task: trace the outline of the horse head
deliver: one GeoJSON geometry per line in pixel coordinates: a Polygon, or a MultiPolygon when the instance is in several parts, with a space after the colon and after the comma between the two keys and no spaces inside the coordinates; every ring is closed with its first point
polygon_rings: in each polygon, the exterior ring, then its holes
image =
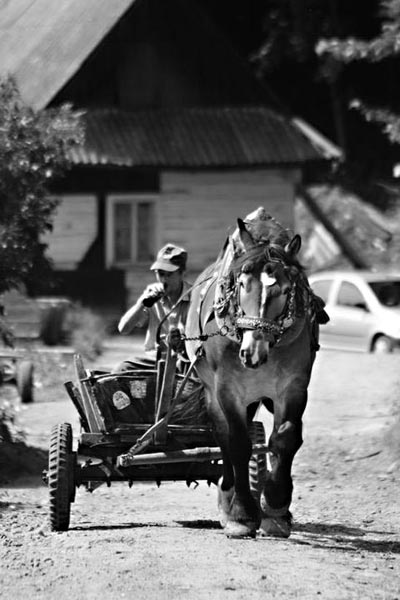
{"type": "Polygon", "coordinates": [[[239,356],[242,363],[246,368],[255,368],[266,362],[271,348],[278,344],[284,334],[295,322],[296,302],[296,285],[301,273],[301,268],[296,258],[301,245],[301,238],[297,235],[290,237],[287,231],[283,228],[269,237],[255,239],[242,220],[238,218],[238,230],[233,243],[234,248],[231,266],[235,289],[233,295],[233,313],[232,318],[240,343],[239,356]]]}

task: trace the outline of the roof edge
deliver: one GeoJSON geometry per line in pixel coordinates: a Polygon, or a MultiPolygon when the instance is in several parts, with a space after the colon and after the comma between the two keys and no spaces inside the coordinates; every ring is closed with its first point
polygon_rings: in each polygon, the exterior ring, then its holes
{"type": "Polygon", "coordinates": [[[311,143],[327,160],[335,160],[342,162],[345,158],[343,150],[318,131],[308,123],[299,117],[293,117],[291,121],[311,143]]]}

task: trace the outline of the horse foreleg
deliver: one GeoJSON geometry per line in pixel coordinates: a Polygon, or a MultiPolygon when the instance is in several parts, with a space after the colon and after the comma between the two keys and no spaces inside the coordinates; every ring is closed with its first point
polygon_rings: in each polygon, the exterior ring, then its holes
{"type": "Polygon", "coordinates": [[[225,415],[210,389],[206,389],[207,409],[213,428],[216,439],[221,449],[223,463],[222,468],[222,475],[218,483],[218,506],[219,520],[222,527],[225,528],[228,520],[232,501],[234,494],[234,473],[232,464],[229,457],[228,445],[229,435],[229,427],[225,415]]]}
{"type": "Polygon", "coordinates": [[[228,537],[234,537],[238,538],[247,537],[254,537],[261,521],[259,508],[250,490],[249,479],[249,462],[252,451],[252,444],[248,433],[245,415],[240,420],[236,414],[236,418],[230,421],[229,450],[230,459],[232,463],[234,472],[234,495],[232,500],[227,525],[226,523],[225,532],[228,537]]]}
{"type": "Polygon", "coordinates": [[[228,537],[250,537],[254,536],[260,521],[259,509],[253,498],[250,491],[248,473],[248,465],[251,454],[252,447],[247,430],[246,413],[244,409],[243,415],[231,414],[225,404],[223,410],[219,401],[213,401],[208,408],[214,427],[215,434],[221,449],[223,460],[223,474],[218,486],[218,505],[220,521],[228,537]]]}
{"type": "Polygon", "coordinates": [[[271,535],[277,537],[289,537],[292,525],[291,516],[289,509],[292,499],[293,485],[291,473],[293,458],[302,444],[302,424],[301,420],[294,421],[286,420],[279,427],[275,426],[269,442],[271,470],[268,474],[264,489],[261,495],[260,504],[262,513],[261,530],[265,535],[271,535]]]}

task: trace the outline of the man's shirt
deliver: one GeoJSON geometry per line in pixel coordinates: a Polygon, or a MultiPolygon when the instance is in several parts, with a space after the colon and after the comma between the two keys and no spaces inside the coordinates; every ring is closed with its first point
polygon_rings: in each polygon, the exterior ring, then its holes
{"type": "Polygon", "coordinates": [[[190,295],[189,291],[191,286],[187,281],[184,281],[182,294],[185,294],[176,307],[171,311],[173,306],[167,297],[164,297],[159,300],[151,307],[142,307],[142,310],[136,322],[137,326],[147,326],[147,331],[145,341],[145,351],[152,351],[156,349],[157,333],[161,321],[163,321],[159,335],[168,335],[171,328],[177,328],[183,333],[184,331],[189,307],[190,295]]]}

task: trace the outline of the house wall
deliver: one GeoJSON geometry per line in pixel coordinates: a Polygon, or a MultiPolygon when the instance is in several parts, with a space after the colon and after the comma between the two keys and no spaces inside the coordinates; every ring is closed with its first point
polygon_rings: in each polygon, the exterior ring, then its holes
{"type": "Polygon", "coordinates": [[[56,269],[72,270],[76,268],[95,239],[98,231],[97,199],[94,194],[59,195],[59,204],[54,214],[53,221],[53,231],[46,234],[42,237],[42,241],[48,244],[48,254],[52,259],[56,269]]]}
{"type": "MultiPolygon", "coordinates": [[[[161,183],[159,209],[159,236],[160,246],[170,242],[183,246],[188,250],[188,277],[191,281],[209,264],[214,261],[220,250],[228,233],[235,228],[237,217],[244,217],[261,205],[285,227],[294,228],[294,185],[300,177],[300,170],[277,170],[257,170],[198,172],[164,172],[161,177],[161,183]]],[[[146,284],[151,282],[154,278],[147,268],[141,267],[127,270],[125,280],[127,291],[127,304],[133,302],[141,292],[146,284]]]]}
{"type": "MultiPolygon", "coordinates": [[[[215,260],[229,232],[235,228],[237,217],[244,217],[260,206],[264,206],[268,212],[286,227],[294,227],[294,187],[300,176],[300,169],[282,169],[191,171],[165,171],[160,174],[158,189],[151,194],[155,201],[157,218],[155,222],[157,248],[171,241],[186,248],[189,255],[187,277],[191,282],[209,264],[215,260]]],[[[110,223],[98,219],[97,194],[65,194],[54,222],[54,232],[47,238],[50,253],[63,284],[60,288],[60,293],[73,297],[81,297],[87,304],[130,305],[142,291],[146,284],[154,280],[154,275],[149,270],[150,264],[138,264],[128,267],[110,264],[109,270],[104,263],[105,251],[110,233],[110,223]],[[114,281],[119,271],[121,279],[120,283],[114,281]],[[107,283],[107,277],[114,278],[112,285],[107,283]],[[89,260],[91,251],[93,260],[89,260]]],[[[127,184],[124,193],[133,197],[142,195],[135,185],[127,184]]],[[[106,207],[115,195],[112,190],[103,190],[106,207]]]]}

